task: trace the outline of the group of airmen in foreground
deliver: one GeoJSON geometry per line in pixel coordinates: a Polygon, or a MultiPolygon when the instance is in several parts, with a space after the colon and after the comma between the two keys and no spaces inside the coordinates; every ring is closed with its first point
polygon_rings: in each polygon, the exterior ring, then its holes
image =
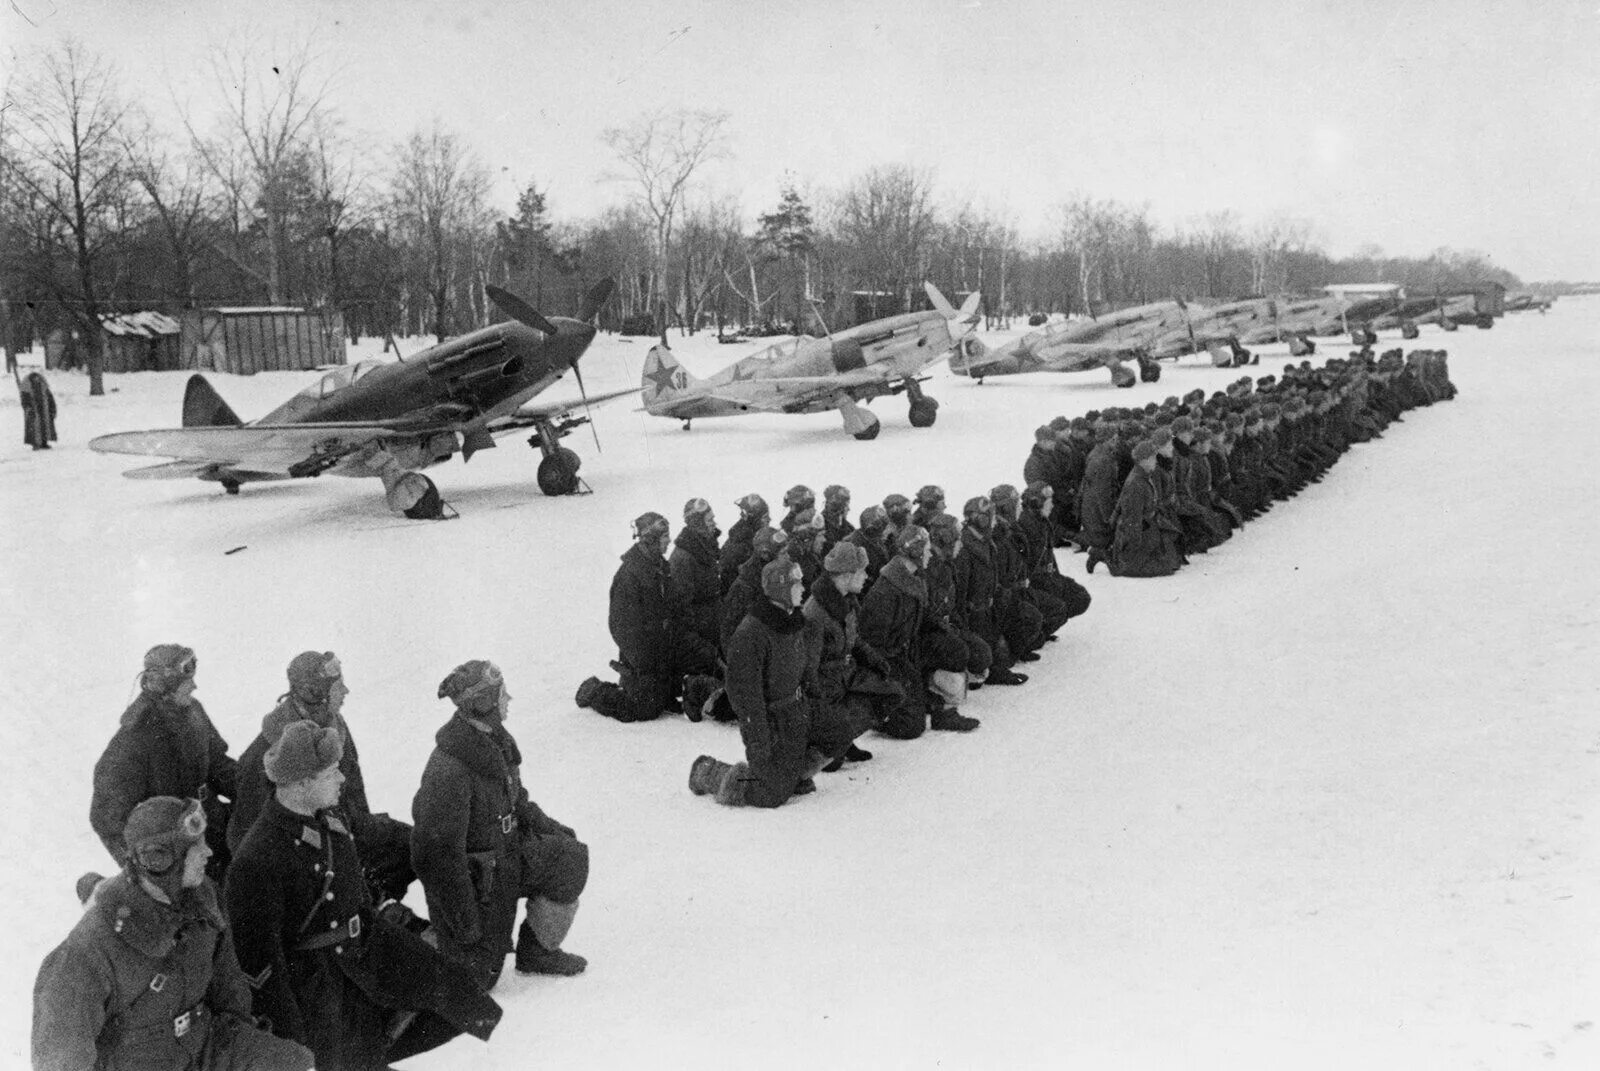
{"type": "Polygon", "coordinates": [[[1054,489],[1054,523],[1076,549],[1088,551],[1087,570],[1105,561],[1115,576],[1169,576],[1189,559],[1226,541],[1237,528],[1314,482],[1352,445],[1379,437],[1405,410],[1454,397],[1445,351],[1389,351],[1376,358],[1365,348],[1313,370],[1309,361],[1286,367],[1281,377],[1243,378],[1208,399],[1201,390],[1138,410],[1110,409],[1040,427],[1023,472],[1031,488],[1037,481],[1054,489]]]}
{"type": "MultiPolygon", "coordinates": [[[[500,670],[485,660],[462,663],[437,688],[455,709],[438,733],[407,823],[371,810],[343,704],[349,690],[333,653],[308,650],[288,663],[288,688],[237,762],[195,697],[196,654],[186,646],[163,643],[146,653],[137,696],[95,768],[91,824],[121,869],[79,880],[84,915],[42,965],[34,988],[33,1065],[42,1071],[101,1068],[378,1069],[466,1033],[487,1040],[502,1015],[490,994],[510,953],[520,973],[576,975],[586,962],[561,947],[588,879],[588,846],[531,800],[520,778],[521,753],[504,725],[510,697],[500,670]],[[431,920],[421,920],[399,902],[414,879],[421,882],[431,920]]],[[[703,754],[690,767],[690,790],[729,805],[775,806],[814,789],[814,774],[872,757],[854,743],[869,728],[898,739],[979,725],[958,710],[970,688],[1026,683],[1016,670],[1089,605],[1089,594],[1056,568],[1055,547],[1072,544],[1120,575],[1165,575],[1322,474],[1353,443],[1376,438],[1406,410],[1455,396],[1443,351],[1394,352],[1288,367],[1283,374],[1139,411],[1111,410],[1039,430],[1022,492],[1008,484],[967,500],[958,521],[936,485],[868,507],[852,526],[846,488],[828,486],[820,512],[808,487],[791,488],[777,526],[759,494],[739,498],[740,518],[723,544],[707,502],[691,499],[675,544],[664,516],[644,513],[610,589],[610,623],[621,682],[583,681],[577,703],[626,722],[674,711],[739,723],[745,757],[731,764],[703,754]]]]}
{"type": "Polygon", "coordinates": [[[971,732],[980,722],[959,710],[971,688],[1025,684],[1015,664],[1034,661],[1067,621],[1087,611],[1090,594],[1056,567],[1051,488],[1041,483],[1022,492],[1007,484],[965,501],[960,519],[947,511],[944,489],[928,484],[912,499],[893,493],[851,523],[849,490],[837,484],[825,488],[821,511],[811,488],[796,485],[782,499],[787,512],[775,526],[763,496],[751,492],[737,500],[740,517],[722,543],[710,503],[696,497],[683,506],[683,526],[674,542],[666,518],[651,511],[634,520],[634,539],[610,586],[609,628],[618,648],[616,684],[590,676],[578,689],[576,703],[622,721],[646,721],[670,712],[739,723],[745,757],[731,764],[703,755],[691,765],[690,789],[725,804],[774,807],[815,789],[814,774],[872,757],[854,741],[870,729],[896,739],[914,739],[927,730],[971,732]]]}
{"type": "Polygon", "coordinates": [[[412,805],[413,825],[370,810],[354,738],[341,711],[348,692],[339,660],[332,652],[306,651],[288,663],[288,689],[262,723],[261,733],[237,762],[194,695],[197,658],[188,647],[164,643],[146,653],[137,695],[95,768],[90,823],[121,869],[109,879],[90,873],[78,882],[84,915],[39,969],[34,992],[33,1063],[37,1071],[132,1068],[375,1071],[465,1033],[486,1041],[502,1015],[490,994],[510,953],[521,973],[574,975],[587,963],[561,947],[588,878],[588,849],[571,828],[545,814],[521,783],[519,748],[504,726],[510,697],[499,668],[484,660],[462,663],[440,683],[437,694],[455,707],[439,732],[412,805]],[[420,881],[431,921],[419,918],[400,902],[413,880],[420,881]]]}

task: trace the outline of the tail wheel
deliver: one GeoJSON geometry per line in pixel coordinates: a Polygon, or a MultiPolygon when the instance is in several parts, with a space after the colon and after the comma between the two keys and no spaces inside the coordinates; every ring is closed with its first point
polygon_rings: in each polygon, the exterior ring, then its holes
{"type": "Polygon", "coordinates": [[[938,403],[930,398],[924,397],[913,402],[909,409],[909,419],[912,426],[919,428],[931,427],[936,422],[938,403]]]}
{"type": "Polygon", "coordinates": [[[869,427],[861,431],[854,433],[854,438],[863,441],[868,441],[876,438],[881,430],[881,422],[876,419],[874,419],[869,427]]]}
{"type": "Polygon", "coordinates": [[[1158,362],[1149,358],[1144,358],[1139,361],[1139,379],[1144,382],[1150,383],[1159,382],[1161,375],[1161,368],[1158,362]]]}
{"type": "Polygon", "coordinates": [[[539,464],[537,472],[537,482],[542,492],[551,496],[565,495],[575,493],[578,483],[577,474],[582,462],[576,453],[566,447],[558,447],[553,453],[543,458],[539,464]]]}

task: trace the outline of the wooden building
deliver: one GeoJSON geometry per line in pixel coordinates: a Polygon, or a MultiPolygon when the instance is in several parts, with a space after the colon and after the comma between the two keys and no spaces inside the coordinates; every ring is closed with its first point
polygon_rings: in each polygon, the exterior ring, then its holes
{"type": "Polygon", "coordinates": [[[139,312],[123,314],[105,315],[100,319],[104,341],[104,371],[110,373],[177,370],[182,367],[179,341],[180,325],[177,320],[158,312],[139,312]]]}
{"type": "Polygon", "coordinates": [[[224,307],[189,310],[182,315],[180,344],[182,367],[249,375],[261,371],[301,370],[346,363],[346,344],[341,313],[337,310],[274,306],[258,307],[224,307]]]}

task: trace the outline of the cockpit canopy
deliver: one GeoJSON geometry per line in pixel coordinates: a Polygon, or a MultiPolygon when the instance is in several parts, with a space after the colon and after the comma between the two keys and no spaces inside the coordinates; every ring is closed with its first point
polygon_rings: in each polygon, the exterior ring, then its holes
{"type": "Polygon", "coordinates": [[[368,360],[351,365],[338,366],[330,370],[318,380],[300,391],[295,397],[317,402],[326,399],[354,384],[384,362],[368,360]]]}

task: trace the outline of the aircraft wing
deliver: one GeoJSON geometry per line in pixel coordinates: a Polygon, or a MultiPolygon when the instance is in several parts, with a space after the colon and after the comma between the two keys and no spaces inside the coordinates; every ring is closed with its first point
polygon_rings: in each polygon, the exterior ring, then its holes
{"type": "Polygon", "coordinates": [[[211,464],[262,473],[283,472],[312,457],[344,457],[377,441],[416,434],[419,427],[398,422],[355,422],[343,424],[252,425],[225,427],[195,427],[119,433],[97,437],[88,444],[96,452],[168,457],[183,462],[211,464]]]}
{"type": "Polygon", "coordinates": [[[864,387],[887,387],[888,376],[869,368],[850,373],[828,376],[769,378],[741,380],[718,385],[709,391],[705,396],[757,411],[783,412],[843,393],[849,394],[864,387]]]}
{"type": "MultiPolygon", "coordinates": [[[[585,400],[580,397],[547,402],[539,401],[530,401],[509,415],[514,418],[535,418],[544,419],[551,418],[573,411],[582,410],[585,406],[585,400]]],[[[621,397],[640,393],[641,388],[636,386],[600,394],[587,396],[587,405],[592,406],[621,397]]],[[[495,426],[492,422],[489,430],[494,430],[495,426]]]]}

